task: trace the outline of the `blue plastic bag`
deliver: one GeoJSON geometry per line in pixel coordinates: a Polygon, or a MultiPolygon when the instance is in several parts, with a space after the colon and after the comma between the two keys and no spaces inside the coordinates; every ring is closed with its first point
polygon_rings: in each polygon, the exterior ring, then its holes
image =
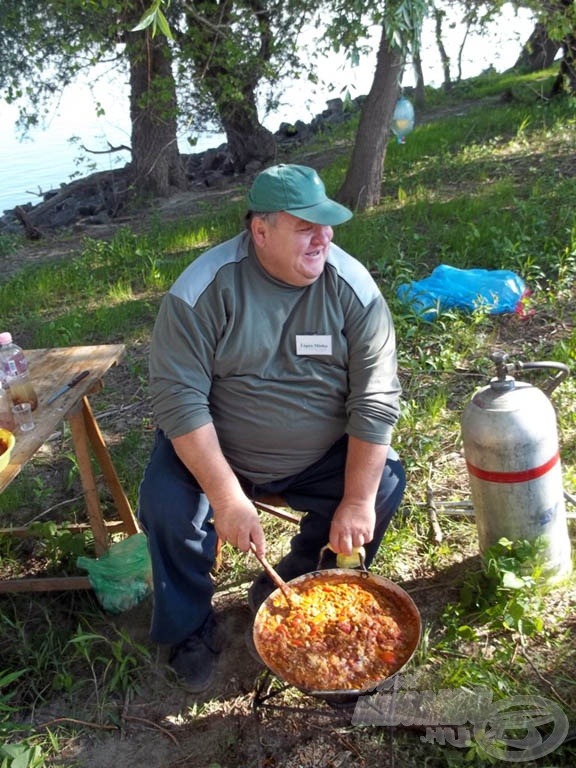
{"type": "Polygon", "coordinates": [[[417,315],[428,321],[433,321],[442,311],[455,308],[468,311],[484,311],[489,314],[517,313],[524,314],[524,300],[529,294],[524,281],[513,272],[506,270],[471,269],[465,270],[445,265],[440,265],[433,270],[430,276],[421,280],[399,286],[397,296],[402,302],[411,306],[417,315]]]}

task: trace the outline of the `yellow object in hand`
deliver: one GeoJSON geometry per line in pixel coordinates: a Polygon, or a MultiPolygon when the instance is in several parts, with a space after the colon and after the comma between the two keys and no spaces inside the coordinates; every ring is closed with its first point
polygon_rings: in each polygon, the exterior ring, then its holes
{"type": "Polygon", "coordinates": [[[338,568],[355,568],[363,566],[366,555],[364,547],[357,547],[359,548],[354,548],[351,554],[337,553],[336,558],[336,563],[338,568]]]}

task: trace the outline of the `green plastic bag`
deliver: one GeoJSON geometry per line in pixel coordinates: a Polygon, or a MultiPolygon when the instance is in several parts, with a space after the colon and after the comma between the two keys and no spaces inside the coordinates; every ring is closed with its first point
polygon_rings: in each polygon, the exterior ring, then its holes
{"type": "Polygon", "coordinates": [[[152,592],[152,575],[150,558],[145,534],[141,532],[130,536],[112,545],[104,555],[97,559],[80,556],[76,562],[78,567],[88,571],[88,578],[102,607],[108,612],[117,614],[135,607],[152,592]]]}

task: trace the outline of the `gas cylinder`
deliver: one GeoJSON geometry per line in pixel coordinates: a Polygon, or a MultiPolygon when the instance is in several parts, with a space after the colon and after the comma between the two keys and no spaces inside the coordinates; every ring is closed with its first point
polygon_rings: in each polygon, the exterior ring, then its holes
{"type": "Polygon", "coordinates": [[[542,548],[543,579],[551,584],[568,576],[572,570],[571,549],[567,523],[555,410],[548,395],[570,372],[564,364],[547,361],[527,363],[509,363],[507,353],[498,352],[491,355],[496,367],[496,376],[484,387],[475,393],[462,414],[461,433],[479,539],[479,546],[482,554],[502,538],[512,541],[538,541],[542,548]],[[523,370],[554,368],[557,372],[546,388],[548,394],[527,382],[516,380],[514,374],[523,370]]]}

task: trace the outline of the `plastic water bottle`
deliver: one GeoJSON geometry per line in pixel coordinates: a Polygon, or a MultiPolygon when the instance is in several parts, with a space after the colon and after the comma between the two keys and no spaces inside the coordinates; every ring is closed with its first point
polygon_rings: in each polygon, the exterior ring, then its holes
{"type": "Polygon", "coordinates": [[[10,332],[2,332],[0,336],[0,366],[4,380],[4,385],[8,391],[13,405],[29,401],[33,410],[37,408],[38,400],[34,387],[30,379],[27,360],[21,347],[14,343],[10,332]]]}

